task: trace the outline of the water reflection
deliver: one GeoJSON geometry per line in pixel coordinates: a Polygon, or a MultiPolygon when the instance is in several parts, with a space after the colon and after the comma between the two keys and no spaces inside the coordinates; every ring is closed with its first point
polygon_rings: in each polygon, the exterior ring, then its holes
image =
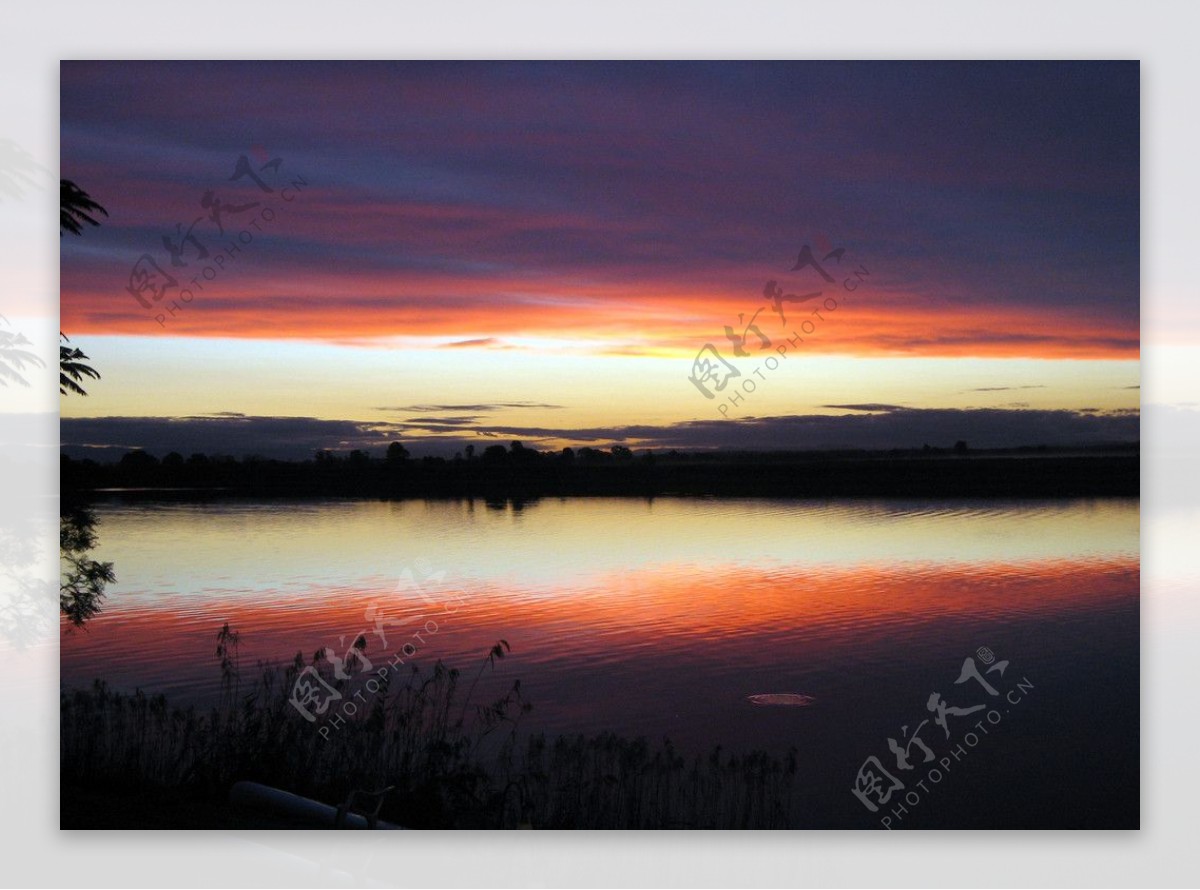
{"type": "Polygon", "coordinates": [[[427,629],[414,663],[473,664],[501,638],[513,651],[479,685],[480,700],[496,698],[517,679],[534,708],[525,725],[554,734],[616,732],[627,737],[670,738],[683,751],[798,750],[802,809],[814,826],[869,827],[848,789],[864,756],[922,712],[928,695],[982,645],[1036,683],[1039,696],[1010,721],[993,761],[978,757],[955,797],[929,811],[931,824],[1078,825],[1077,813],[1028,815],[1028,790],[1016,791],[1008,771],[1020,768],[1048,802],[1067,789],[1100,825],[1127,825],[1136,818],[1138,722],[1138,506],[1136,500],[1002,503],[575,499],[486,506],[481,502],[212,502],[204,504],[107,503],[96,508],[104,533],[92,558],[116,563],[121,575],[86,634],[65,634],[61,646],[61,676],[65,685],[84,686],[101,676],[115,689],[164,693],[177,702],[217,703],[222,693],[212,648],[213,634],[227,623],[237,633],[243,666],[326,651],[345,656],[363,640],[365,659],[382,664],[410,630],[427,629]],[[455,606],[439,613],[430,633],[431,602],[405,581],[414,567],[440,584],[436,595],[455,606]],[[975,814],[971,781],[983,783],[993,810],[975,814]],[[1107,785],[1090,781],[1094,769],[1104,769],[1107,785]]]}
{"type": "Polygon", "coordinates": [[[1007,563],[1137,557],[1138,514],[1136,501],[1088,501],[1003,504],[871,502],[833,503],[709,500],[572,499],[479,509],[484,502],[364,502],[114,505],[98,507],[106,531],[98,557],[121,566],[123,578],[117,590],[126,605],[162,604],[165,598],[183,594],[189,601],[223,595],[281,594],[318,587],[389,590],[401,570],[419,557],[436,562],[464,584],[503,583],[524,589],[560,589],[591,577],[669,564],[716,568],[724,565],[838,567],[1007,563]]]}
{"type": "Polygon", "coordinates": [[[121,566],[121,577],[86,638],[63,640],[63,681],[85,684],[101,674],[111,683],[204,698],[215,690],[209,638],[226,621],[242,633],[246,660],[284,660],[325,647],[340,652],[371,627],[371,614],[419,627],[428,605],[397,581],[416,560],[444,574],[462,608],[443,620],[424,657],[468,658],[506,637],[546,727],[584,729],[623,726],[704,736],[704,725],[755,694],[792,689],[826,700],[857,696],[864,677],[919,663],[958,640],[970,651],[982,643],[972,633],[1018,637],[1022,627],[1046,628],[1136,611],[1138,520],[1137,502],[1105,501],[1025,504],[867,503],[608,499],[553,501],[483,510],[468,502],[221,503],[200,505],[100,505],[105,533],[95,557],[121,566]]]}
{"type": "Polygon", "coordinates": [[[74,628],[81,628],[101,610],[106,587],[116,580],[112,563],[91,559],[90,555],[97,542],[97,521],[93,509],[64,499],[60,509],[60,558],[63,570],[60,582],[60,611],[67,623],[74,628]]]}

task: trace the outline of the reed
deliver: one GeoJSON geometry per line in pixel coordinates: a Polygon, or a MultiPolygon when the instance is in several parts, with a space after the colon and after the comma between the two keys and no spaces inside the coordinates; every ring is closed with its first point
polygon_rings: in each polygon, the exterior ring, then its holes
{"type": "MultiPolygon", "coordinates": [[[[339,802],[354,788],[396,787],[380,815],[410,828],[782,828],[794,824],[795,751],[779,759],[758,751],[736,756],[715,748],[708,756],[685,757],[667,740],[655,744],[610,733],[553,737],[523,730],[522,722],[532,705],[523,699],[519,680],[484,705],[471,701],[481,675],[508,652],[503,640],[488,652],[466,695],[460,692],[460,672],[439,662],[382,680],[379,694],[327,740],[287,703],[294,680],[307,665],[300,654],[287,666],[260,664],[253,684],[243,683],[237,652],[238,636],[226,624],[218,635],[217,655],[222,675],[220,703],[208,710],[172,706],[163,696],[115,692],[99,679],[89,689],[63,690],[60,695],[62,788],[65,796],[74,788],[155,794],[171,788],[187,799],[221,804],[234,781],[253,780],[328,802],[339,802]]],[[[336,684],[328,665],[317,658],[310,663],[336,684]]]]}

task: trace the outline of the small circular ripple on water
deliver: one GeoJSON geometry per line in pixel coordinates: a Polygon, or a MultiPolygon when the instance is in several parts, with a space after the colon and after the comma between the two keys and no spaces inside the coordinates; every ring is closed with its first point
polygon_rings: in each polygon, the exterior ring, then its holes
{"type": "Polygon", "coordinates": [[[757,694],[748,696],[747,700],[754,705],[763,706],[802,707],[814,704],[816,700],[813,696],[795,693],[770,693],[768,694],[757,694]]]}

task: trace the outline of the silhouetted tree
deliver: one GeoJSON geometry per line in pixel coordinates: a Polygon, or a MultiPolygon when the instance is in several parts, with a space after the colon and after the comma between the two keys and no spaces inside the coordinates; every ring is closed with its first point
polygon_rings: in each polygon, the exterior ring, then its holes
{"type": "Polygon", "coordinates": [[[101,223],[90,214],[98,213],[108,217],[107,211],[89,195],[72,181],[63,179],[60,183],[60,237],[65,231],[77,235],[82,235],[82,224],[86,223],[97,227],[101,223]]]}
{"type": "Polygon", "coordinates": [[[528,463],[537,459],[539,454],[537,450],[532,448],[528,448],[518,441],[513,441],[510,446],[510,457],[516,461],[523,463],[528,463]]]}
{"type": "Polygon", "coordinates": [[[394,466],[403,464],[409,457],[409,451],[399,442],[392,442],[388,447],[386,453],[386,461],[388,465],[394,466]]]}
{"type": "Polygon", "coordinates": [[[34,353],[19,347],[33,345],[23,334],[0,330],[0,385],[7,386],[10,380],[28,388],[29,384],[19,372],[24,371],[26,365],[33,367],[44,367],[44,361],[34,353]]]}
{"type": "MultiPolygon", "coordinates": [[[[60,344],[60,394],[75,393],[86,397],[87,393],[80,384],[85,377],[100,379],[100,373],[80,360],[89,358],[79,349],[60,344]]],[[[68,338],[60,332],[61,341],[69,342],[68,338]]]]}
{"type": "Polygon", "coordinates": [[[92,511],[80,506],[65,507],[60,514],[60,557],[64,570],[60,578],[60,610],[75,627],[81,627],[100,610],[106,585],[115,581],[112,563],[89,560],[86,555],[96,544],[95,526],[97,521],[92,511]]]}
{"type": "Polygon", "coordinates": [[[481,457],[482,461],[493,462],[501,462],[507,459],[508,452],[503,445],[492,445],[485,449],[481,457]]]}
{"type": "Polygon", "coordinates": [[[159,460],[141,449],[126,452],[117,463],[120,468],[138,476],[145,472],[153,469],[159,465],[159,460]]]}
{"type": "MultiPolygon", "coordinates": [[[[82,235],[82,224],[87,223],[93,226],[101,224],[91,214],[98,213],[108,217],[107,211],[72,181],[60,179],[60,237],[66,232],[82,235]]],[[[101,374],[80,360],[89,358],[80,349],[68,347],[60,343],[60,394],[74,393],[84,396],[88,395],[80,384],[84,377],[99,379],[101,374]]],[[[60,337],[63,342],[69,342],[68,338],[60,330],[60,337]]]]}

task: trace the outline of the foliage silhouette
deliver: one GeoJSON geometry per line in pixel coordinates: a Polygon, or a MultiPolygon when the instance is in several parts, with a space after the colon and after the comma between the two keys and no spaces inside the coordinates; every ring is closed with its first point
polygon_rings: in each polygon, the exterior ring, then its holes
{"type": "Polygon", "coordinates": [[[35,368],[45,367],[41,358],[31,351],[20,347],[33,345],[23,334],[0,330],[0,385],[6,386],[11,382],[27,387],[29,383],[20,372],[24,371],[26,367],[35,368]]]}
{"type": "Polygon", "coordinates": [[[680,452],[625,454],[618,447],[608,451],[592,448],[541,451],[527,445],[515,450],[498,444],[486,448],[480,456],[462,460],[429,457],[400,459],[373,457],[361,449],[352,457],[324,449],[305,461],[195,454],[186,460],[159,461],[144,452],[128,452],[115,464],[61,457],[61,484],[64,492],[120,488],[143,490],[144,497],[208,498],[221,496],[419,498],[481,498],[492,501],[533,501],[542,497],[585,496],[658,496],[941,497],[963,498],[992,497],[1137,496],[1141,480],[1137,444],[1074,449],[1024,448],[956,454],[951,447],[880,452],[680,452]],[[176,489],[173,495],[153,489],[176,489]]]}
{"type": "MultiPolygon", "coordinates": [[[[337,679],[328,661],[317,655],[308,666],[300,654],[286,667],[259,664],[259,679],[249,687],[240,684],[236,634],[226,624],[217,636],[223,688],[220,705],[208,711],[170,706],[165,696],[115,692],[99,679],[88,689],[60,692],[60,749],[64,803],[70,805],[72,794],[106,793],[117,799],[151,800],[166,794],[178,805],[199,802],[223,808],[231,785],[240,780],[255,781],[321,800],[342,801],[353,788],[396,787],[381,809],[380,818],[410,828],[784,828],[795,823],[796,751],[778,758],[759,751],[733,756],[716,747],[708,756],[685,757],[665,739],[658,745],[609,733],[555,737],[522,731],[522,720],[531,711],[518,679],[484,705],[460,694],[460,672],[439,662],[379,678],[380,689],[326,738],[287,703],[297,677],[310,668],[349,698],[348,681],[337,679]]],[[[490,649],[479,670],[495,670],[509,647],[501,640],[490,649]]],[[[91,811],[87,817],[117,827],[110,814],[91,811]]]]}
{"type": "MultiPolygon", "coordinates": [[[[82,235],[84,223],[99,227],[99,221],[90,214],[97,213],[108,216],[107,211],[72,181],[63,179],[60,183],[60,237],[67,232],[77,235],[82,235]]],[[[80,384],[85,377],[99,379],[101,374],[81,360],[89,358],[80,349],[63,345],[70,340],[60,330],[60,394],[65,395],[71,393],[86,396],[86,392],[80,384]]]]}
{"type": "Polygon", "coordinates": [[[64,503],[60,516],[60,558],[65,567],[60,579],[60,610],[75,628],[81,628],[100,611],[106,585],[116,581],[112,562],[101,562],[89,559],[87,555],[96,544],[96,517],[88,507],[77,504],[72,505],[64,503]]]}
{"type": "Polygon", "coordinates": [[[59,336],[64,343],[60,343],[60,394],[74,393],[83,396],[88,395],[80,384],[85,378],[100,379],[100,373],[82,361],[89,358],[80,349],[67,346],[62,344],[70,341],[61,331],[59,336]]]}
{"type": "Polygon", "coordinates": [[[108,216],[107,211],[89,195],[72,181],[64,179],[60,181],[60,236],[67,232],[77,235],[82,235],[84,223],[99,227],[100,223],[92,214],[97,213],[108,216]]]}

